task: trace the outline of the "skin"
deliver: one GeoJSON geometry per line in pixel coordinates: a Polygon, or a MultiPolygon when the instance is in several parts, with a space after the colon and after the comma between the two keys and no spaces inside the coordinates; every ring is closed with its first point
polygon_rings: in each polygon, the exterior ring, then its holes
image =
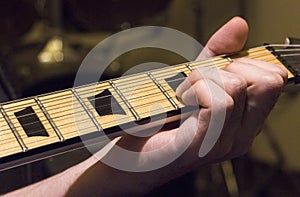
{"type": "MultiPolygon", "coordinates": [[[[138,167],[142,167],[152,162],[160,161],[169,155],[174,154],[186,147],[187,141],[191,142],[183,154],[171,163],[161,168],[145,172],[129,172],[115,169],[93,157],[61,173],[43,181],[8,194],[8,196],[20,195],[25,196],[38,196],[46,194],[50,196],[68,196],[97,195],[114,196],[120,194],[137,195],[145,193],[162,184],[191,170],[200,165],[224,160],[239,156],[247,152],[255,137],[259,133],[261,126],[275,104],[287,79],[287,74],[285,70],[277,65],[245,58],[240,58],[219,71],[217,76],[209,72],[204,78],[201,70],[194,70],[190,76],[177,88],[176,94],[181,101],[188,105],[201,105],[201,109],[192,114],[177,128],[160,132],[145,139],[127,135],[114,140],[111,147],[101,150],[102,158],[106,159],[118,157],[116,145],[134,151],[142,153],[149,152],[164,147],[164,151],[145,155],[132,162],[138,167]],[[212,109],[213,105],[215,112],[226,112],[225,120],[220,137],[210,152],[203,157],[198,157],[199,149],[208,130],[209,124],[213,117],[212,109]],[[223,101],[209,94],[211,89],[224,96],[223,101]]],[[[236,52],[241,50],[246,42],[248,31],[247,23],[239,17],[235,17],[217,31],[211,38],[197,59],[201,59],[220,54],[236,52]]]]}

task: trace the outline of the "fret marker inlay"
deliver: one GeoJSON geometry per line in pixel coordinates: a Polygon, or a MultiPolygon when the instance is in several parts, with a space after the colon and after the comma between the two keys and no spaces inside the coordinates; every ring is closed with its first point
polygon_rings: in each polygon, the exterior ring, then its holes
{"type": "Polygon", "coordinates": [[[108,89],[105,89],[104,91],[94,96],[88,97],[89,102],[90,102],[100,116],[110,115],[115,114],[121,114],[126,115],[126,113],[108,89]]]}
{"type": "Polygon", "coordinates": [[[49,135],[41,122],[38,117],[35,113],[32,107],[26,107],[26,108],[20,111],[14,113],[17,119],[21,125],[25,132],[28,137],[41,136],[49,137],[49,135]]]}

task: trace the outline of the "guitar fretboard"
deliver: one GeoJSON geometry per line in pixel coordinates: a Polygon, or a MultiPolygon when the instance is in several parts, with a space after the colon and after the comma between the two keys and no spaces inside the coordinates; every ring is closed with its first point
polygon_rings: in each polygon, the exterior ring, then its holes
{"type": "MultiPolygon", "coordinates": [[[[236,58],[244,56],[273,63],[282,65],[280,61],[265,47],[261,47],[230,56],[220,56],[199,62],[191,62],[148,72],[106,81],[52,93],[1,104],[0,110],[0,159],[19,154],[56,143],[63,143],[67,140],[96,132],[103,132],[106,130],[117,126],[140,121],[163,113],[180,110],[186,107],[176,98],[175,91],[177,87],[192,71],[198,67],[212,67],[221,68],[227,65],[236,58]]],[[[294,78],[293,74],[289,72],[289,78],[294,78]]]]}

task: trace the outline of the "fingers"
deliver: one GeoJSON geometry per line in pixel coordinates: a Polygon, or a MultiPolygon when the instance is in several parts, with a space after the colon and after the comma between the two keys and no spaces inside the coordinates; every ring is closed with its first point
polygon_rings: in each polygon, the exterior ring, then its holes
{"type": "Polygon", "coordinates": [[[180,97],[183,102],[187,105],[199,105],[204,108],[211,108],[213,104],[215,107],[219,107],[223,108],[222,105],[226,105],[231,107],[233,104],[232,98],[226,93],[226,91],[214,82],[212,80],[208,79],[201,78],[191,85],[192,86],[185,91],[184,91],[180,97]]]}
{"type": "Polygon", "coordinates": [[[286,83],[288,76],[287,69],[280,65],[274,64],[271,63],[258,60],[246,58],[240,58],[234,61],[236,61],[237,62],[247,64],[250,66],[252,66],[254,65],[266,71],[271,73],[278,74],[282,77],[285,83],[286,83]]]}
{"type": "Polygon", "coordinates": [[[287,75],[286,71],[281,66],[265,62],[245,58],[241,58],[232,63],[223,69],[225,70],[239,75],[246,80],[248,88],[247,89],[247,99],[245,103],[245,110],[243,114],[243,118],[241,121],[241,126],[242,132],[240,131],[235,140],[233,144],[233,148],[231,152],[225,158],[230,158],[238,156],[245,153],[251,145],[254,139],[260,130],[266,118],[275,104],[280,93],[284,85],[287,80],[287,75]]]}
{"type": "MultiPolygon", "coordinates": [[[[226,158],[236,156],[246,152],[259,131],[264,121],[276,102],[283,86],[287,79],[287,74],[285,69],[277,65],[265,62],[245,58],[237,59],[237,60],[221,70],[205,69],[200,69],[194,70],[184,82],[178,87],[176,92],[178,97],[187,105],[193,105],[197,104],[207,109],[209,109],[218,102],[219,106],[217,107],[231,113],[226,113],[226,121],[223,128],[220,147],[233,147],[226,158]],[[215,97],[224,98],[225,102],[221,102],[215,97]],[[227,136],[231,136],[230,140],[227,136]],[[223,108],[220,107],[222,104],[223,108]]],[[[203,112],[202,108],[199,113],[203,112]]]]}
{"type": "Polygon", "coordinates": [[[243,47],[246,41],[248,34],[248,26],[245,20],[239,17],[235,17],[232,19],[219,29],[209,40],[207,44],[204,48],[203,50],[197,58],[197,60],[203,59],[217,55],[226,53],[230,53],[240,51],[243,47]]]}
{"type": "Polygon", "coordinates": [[[190,105],[200,105],[203,107],[207,107],[211,106],[211,102],[208,100],[212,97],[215,97],[217,93],[213,91],[217,88],[212,85],[213,84],[217,86],[226,92],[223,95],[230,97],[229,99],[235,101],[240,100],[235,104],[239,107],[239,103],[243,103],[246,97],[246,92],[247,84],[245,80],[237,75],[223,70],[213,69],[195,69],[190,75],[176,90],[177,95],[185,104],[190,105]],[[204,87],[208,87],[208,91],[209,95],[204,92],[207,88],[204,87]]]}
{"type": "Polygon", "coordinates": [[[226,71],[234,73],[240,76],[246,80],[248,88],[248,97],[251,98],[253,97],[255,99],[253,103],[249,102],[250,105],[263,105],[265,109],[267,105],[271,108],[279,95],[284,85],[287,80],[287,75],[286,71],[277,65],[261,61],[244,58],[245,59],[239,59],[224,68],[226,71]],[[258,98],[257,95],[262,95],[258,98]]]}

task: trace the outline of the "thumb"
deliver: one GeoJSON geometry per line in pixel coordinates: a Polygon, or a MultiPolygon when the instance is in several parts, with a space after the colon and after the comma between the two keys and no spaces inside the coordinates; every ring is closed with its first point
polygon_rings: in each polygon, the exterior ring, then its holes
{"type": "Polygon", "coordinates": [[[239,17],[234,17],[219,29],[209,40],[197,59],[198,60],[226,53],[230,53],[240,51],[243,47],[247,39],[248,35],[248,27],[247,22],[243,19],[239,17]]]}

